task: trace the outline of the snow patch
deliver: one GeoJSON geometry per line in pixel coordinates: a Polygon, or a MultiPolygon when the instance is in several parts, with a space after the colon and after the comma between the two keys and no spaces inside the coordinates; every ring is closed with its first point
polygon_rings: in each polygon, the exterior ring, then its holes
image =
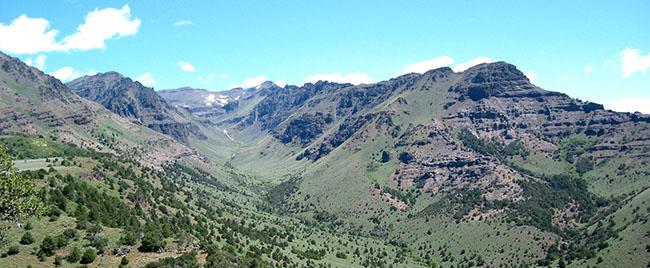
{"type": "Polygon", "coordinates": [[[234,141],[234,137],[233,139],[232,137],[226,129],[224,129],[223,132],[228,138],[229,140],[234,141]]]}
{"type": "Polygon", "coordinates": [[[223,107],[224,106],[229,103],[230,99],[226,96],[224,96],[216,94],[209,94],[205,99],[205,104],[206,106],[219,105],[223,107]]]}

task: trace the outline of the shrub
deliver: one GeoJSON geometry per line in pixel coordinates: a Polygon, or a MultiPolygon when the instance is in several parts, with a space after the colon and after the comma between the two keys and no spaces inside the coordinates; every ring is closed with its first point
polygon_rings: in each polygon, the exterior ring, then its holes
{"type": "Polygon", "coordinates": [[[120,238],[119,242],[123,245],[127,245],[132,246],[136,244],[138,240],[138,233],[134,231],[130,230],[125,230],[123,234],[120,238]]]}
{"type": "Polygon", "coordinates": [[[105,250],[108,246],[108,242],[109,242],[107,238],[103,238],[99,240],[94,246],[100,253],[104,253],[105,250]]]}
{"type": "Polygon", "coordinates": [[[71,251],[67,257],[66,260],[70,263],[77,263],[81,258],[81,252],[79,248],[75,246],[71,251]]]}
{"type": "Polygon", "coordinates": [[[88,249],[86,249],[86,250],[83,254],[80,261],[81,264],[88,264],[94,262],[94,261],[96,258],[96,251],[90,248],[88,249]]]}
{"type": "Polygon", "coordinates": [[[411,163],[415,159],[413,155],[407,152],[404,152],[400,153],[399,157],[398,157],[401,162],[407,164],[411,163]]]}
{"type": "Polygon", "coordinates": [[[74,229],[68,228],[70,229],[66,229],[63,233],[63,236],[68,239],[76,239],[78,236],[78,231],[74,229]]]}
{"type": "Polygon", "coordinates": [[[380,162],[384,163],[389,162],[391,158],[390,153],[386,151],[382,151],[382,154],[380,162]]]}
{"type": "Polygon", "coordinates": [[[120,264],[124,266],[129,264],[129,261],[127,257],[125,256],[123,256],[120,262],[120,264]]]}
{"type": "Polygon", "coordinates": [[[592,170],[593,168],[593,164],[590,158],[586,157],[581,157],[576,161],[575,166],[576,172],[581,175],[592,170]]]}
{"type": "Polygon", "coordinates": [[[57,241],[51,237],[50,236],[46,236],[41,243],[39,253],[40,256],[43,256],[48,257],[53,255],[55,250],[58,248],[57,245],[57,241]]]}
{"type": "Polygon", "coordinates": [[[152,230],[148,230],[144,235],[142,239],[141,245],[138,249],[142,252],[153,252],[157,251],[165,246],[164,237],[160,231],[156,229],[152,230]]]}
{"type": "Polygon", "coordinates": [[[20,247],[15,245],[10,247],[9,247],[7,252],[7,256],[8,254],[9,256],[18,254],[20,251],[20,247]]]}
{"type": "Polygon", "coordinates": [[[31,233],[32,232],[25,232],[21,238],[19,242],[20,244],[27,245],[34,243],[34,239],[31,233]]]}

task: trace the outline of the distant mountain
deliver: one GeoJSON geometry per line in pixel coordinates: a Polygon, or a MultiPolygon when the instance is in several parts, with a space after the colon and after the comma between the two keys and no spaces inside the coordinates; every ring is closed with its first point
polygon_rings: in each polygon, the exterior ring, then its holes
{"type": "Polygon", "coordinates": [[[224,91],[210,91],[205,89],[186,87],[174,89],[166,89],[158,91],[157,93],[172,105],[189,109],[214,106],[217,107],[223,107],[229,103],[237,102],[244,99],[249,98],[254,94],[258,93],[267,92],[281,88],[269,81],[266,81],[258,86],[245,89],[243,88],[235,88],[224,91]]]}
{"type": "Polygon", "coordinates": [[[151,88],[147,87],[116,72],[107,72],[90,76],[86,76],[79,78],[67,83],[67,86],[71,88],[75,93],[82,97],[99,103],[108,109],[121,116],[131,118],[136,123],[165,134],[169,135],[182,142],[188,143],[190,135],[204,140],[205,136],[198,127],[187,119],[178,111],[174,107],[170,105],[151,88]]]}
{"type": "Polygon", "coordinates": [[[187,87],[174,89],[159,90],[158,94],[178,109],[186,111],[195,116],[204,119],[203,123],[210,124],[214,124],[229,119],[240,117],[249,112],[249,110],[268,95],[274,92],[282,89],[269,80],[257,86],[249,88],[235,88],[224,91],[210,91],[206,89],[200,89],[187,87]]]}
{"type": "Polygon", "coordinates": [[[208,117],[231,112],[239,107],[240,103],[245,102],[257,96],[264,96],[275,90],[282,89],[270,81],[267,81],[257,86],[245,89],[240,87],[222,91],[210,91],[206,89],[185,87],[174,89],[165,89],[158,91],[159,95],[172,105],[178,108],[187,110],[200,117],[208,117]]]}

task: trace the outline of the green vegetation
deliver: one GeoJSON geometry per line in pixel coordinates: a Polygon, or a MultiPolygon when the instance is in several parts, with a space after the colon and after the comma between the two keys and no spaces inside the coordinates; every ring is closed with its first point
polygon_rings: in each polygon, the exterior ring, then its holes
{"type": "Polygon", "coordinates": [[[470,148],[479,153],[486,155],[492,155],[500,158],[518,155],[524,157],[529,156],[529,151],[525,147],[521,141],[517,140],[511,142],[505,145],[497,141],[487,140],[481,139],[477,137],[471,132],[467,129],[462,129],[458,135],[458,138],[462,141],[464,145],[470,148]]]}
{"type": "Polygon", "coordinates": [[[29,245],[33,243],[34,243],[34,239],[31,233],[32,232],[25,232],[21,238],[20,240],[20,244],[25,245],[29,245]]]}
{"type": "Polygon", "coordinates": [[[95,250],[90,248],[85,250],[80,260],[80,263],[83,264],[88,264],[94,262],[97,256],[95,250]]]}
{"type": "MultiPolygon", "coordinates": [[[[2,249],[6,256],[0,263],[39,264],[43,266],[81,264],[116,267],[418,267],[496,267],[517,264],[557,265],[561,260],[567,265],[608,263],[606,253],[627,230],[603,217],[617,211],[624,197],[607,199],[591,194],[589,178],[602,167],[621,163],[601,163],[587,154],[589,145],[579,138],[569,138],[558,151],[556,160],[536,163],[542,156],[530,153],[522,141],[515,140],[506,144],[493,140],[480,139],[464,128],[457,136],[465,146],[481,154],[493,156],[516,171],[513,180],[522,198],[495,200],[488,188],[502,185],[461,184],[444,192],[431,191],[424,181],[439,180],[440,173],[396,172],[396,165],[420,163],[421,150],[428,150],[426,138],[430,129],[413,138],[417,147],[394,147],[389,137],[372,136],[374,129],[367,129],[367,139],[373,142],[368,148],[351,144],[345,146],[360,148],[358,152],[336,150],[326,157],[334,159],[312,168],[305,161],[280,165],[268,173],[280,174],[285,169],[294,172],[283,177],[260,178],[237,169],[235,163],[221,172],[188,162],[173,162],[158,169],[150,168],[127,157],[69,150],[56,161],[48,160],[53,166],[64,160],[79,168],[72,172],[57,167],[18,173],[30,178],[42,189],[40,196],[50,206],[42,213],[47,217],[30,219],[32,229],[11,227],[7,233],[9,245],[2,249]],[[573,166],[557,173],[544,173],[557,163],[559,167],[573,166]],[[31,235],[32,246],[16,246],[23,243],[22,237],[31,235]],[[405,177],[403,182],[395,181],[397,175],[405,177]],[[565,155],[572,155],[568,164],[565,155]],[[395,154],[392,160],[387,150],[395,154]]],[[[30,137],[50,142],[55,146],[66,146],[48,138],[30,137]]],[[[10,146],[29,148],[17,142],[10,146]]],[[[34,152],[28,157],[45,157],[34,152]]],[[[274,156],[288,152],[279,149],[274,156]]],[[[105,136],[111,144],[118,142],[105,136]]]]}
{"type": "Polygon", "coordinates": [[[18,254],[20,251],[20,247],[18,246],[11,246],[7,249],[7,253],[5,253],[9,256],[18,254]]]}
{"type": "Polygon", "coordinates": [[[267,197],[270,203],[277,206],[282,206],[289,197],[297,191],[300,185],[302,178],[298,176],[292,176],[292,177],[284,181],[278,185],[270,189],[267,194],[267,197]]]}
{"type": "Polygon", "coordinates": [[[73,144],[60,143],[52,139],[41,136],[36,137],[32,136],[12,135],[4,135],[0,137],[0,146],[7,148],[7,153],[17,159],[32,159],[43,158],[79,156],[90,156],[95,153],[78,147],[73,144]]]}
{"type": "MultiPolygon", "coordinates": [[[[7,154],[3,146],[0,146],[0,222],[5,221],[15,223],[19,223],[26,217],[43,214],[45,210],[45,206],[39,193],[33,182],[33,177],[25,174],[19,173],[14,168],[11,157],[7,154]]],[[[30,233],[26,233],[21,239],[21,243],[29,244],[34,243],[30,233]]],[[[4,244],[5,230],[0,229],[0,245],[4,244]]]]}
{"type": "Polygon", "coordinates": [[[573,135],[565,137],[558,142],[560,147],[559,156],[562,159],[570,163],[574,163],[577,157],[585,153],[587,149],[593,145],[593,141],[584,135],[573,135]]]}
{"type": "Polygon", "coordinates": [[[200,266],[196,258],[196,252],[189,252],[191,253],[186,253],[176,258],[165,258],[158,261],[147,264],[144,268],[154,268],[175,267],[179,267],[196,268],[200,267],[200,266]]]}
{"type": "MultiPolygon", "coordinates": [[[[66,265],[76,263],[104,266],[119,266],[124,258],[113,255],[131,245],[131,250],[127,255],[129,263],[121,266],[145,265],[154,257],[150,267],[168,267],[178,263],[186,263],[209,267],[239,266],[262,267],[273,265],[289,266],[320,265],[334,258],[350,264],[360,265],[364,260],[359,257],[344,256],[338,252],[351,252],[355,247],[362,248],[367,244],[385,247],[369,238],[343,238],[347,234],[339,234],[327,228],[306,225],[288,216],[280,216],[268,208],[267,202],[275,197],[284,202],[296,194],[302,179],[296,175],[281,186],[266,193],[267,199],[243,195],[219,182],[217,178],[178,163],[166,166],[164,170],[154,170],[134,164],[127,159],[118,162],[115,157],[108,155],[98,155],[78,173],[65,175],[55,169],[27,171],[18,174],[31,178],[42,188],[42,197],[50,206],[44,213],[47,217],[40,219],[31,218],[25,228],[30,229],[37,251],[21,250],[0,260],[0,264],[8,262],[66,265]],[[186,247],[208,254],[204,262],[187,254],[181,256],[169,255],[168,248],[186,247]],[[330,248],[324,248],[305,243],[311,237],[320,237],[330,248]],[[342,239],[351,242],[337,244],[328,239],[342,239]]],[[[8,231],[9,241],[17,243],[27,232],[21,228],[13,227],[8,231]]],[[[328,215],[324,210],[321,214],[323,220],[331,223],[338,222],[334,215],[328,215]]],[[[79,161],[80,156],[74,156],[70,161],[79,161]]]]}
{"type": "Polygon", "coordinates": [[[602,206],[606,203],[587,191],[587,186],[584,180],[565,174],[564,175],[542,176],[544,182],[532,181],[522,181],[521,184],[526,201],[515,203],[516,213],[511,214],[511,220],[521,224],[532,225],[544,230],[560,233],[560,229],[552,223],[552,218],[555,210],[571,209],[570,204],[580,209],[573,209],[577,214],[573,217],[579,222],[587,222],[593,215],[597,206],[602,206]]]}
{"type": "Polygon", "coordinates": [[[72,248],[69,254],[66,258],[66,261],[70,263],[76,263],[80,261],[82,256],[81,249],[80,251],[79,247],[76,246],[72,248]]]}

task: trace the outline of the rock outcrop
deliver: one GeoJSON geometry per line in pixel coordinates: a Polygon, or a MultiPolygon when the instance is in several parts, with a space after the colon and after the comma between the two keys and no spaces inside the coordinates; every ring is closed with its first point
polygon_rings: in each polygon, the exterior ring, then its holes
{"type": "Polygon", "coordinates": [[[107,72],[98,74],[91,76],[85,76],[74,80],[66,84],[76,93],[84,98],[97,102],[118,115],[132,119],[133,122],[170,136],[184,143],[188,143],[190,135],[204,140],[206,137],[199,127],[184,118],[182,114],[170,105],[151,88],[144,86],[140,83],[122,75],[116,72],[107,72]]]}

